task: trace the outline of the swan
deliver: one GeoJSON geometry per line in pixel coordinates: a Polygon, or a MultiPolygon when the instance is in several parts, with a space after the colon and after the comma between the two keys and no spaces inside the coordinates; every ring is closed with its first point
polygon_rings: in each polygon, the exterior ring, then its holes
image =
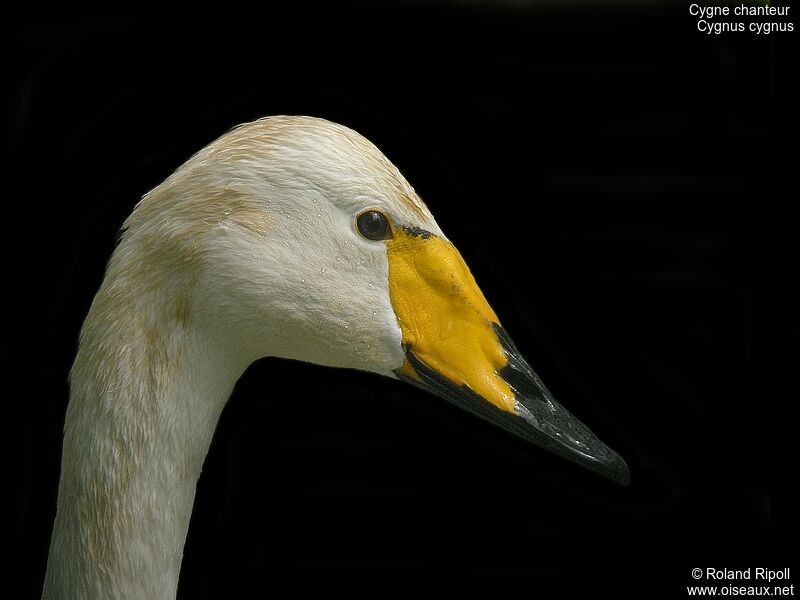
{"type": "Polygon", "coordinates": [[[532,442],[624,485],[629,477],[625,461],[557,403],[511,341],[457,251],[409,183],[372,143],[347,127],[314,117],[272,116],[239,126],[202,149],[141,200],[124,224],[118,245],[83,325],[70,378],[70,398],[65,421],[58,499],[43,592],[44,599],[174,599],[197,482],[216,424],[238,378],[255,359],[271,356],[374,372],[420,386],[532,442]]]}

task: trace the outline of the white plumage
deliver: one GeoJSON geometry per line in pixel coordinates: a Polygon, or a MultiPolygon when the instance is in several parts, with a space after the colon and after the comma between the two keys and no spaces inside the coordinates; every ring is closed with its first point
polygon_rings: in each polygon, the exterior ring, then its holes
{"type": "Polygon", "coordinates": [[[557,433],[540,425],[561,409],[552,401],[543,415],[534,404],[519,409],[528,392],[506,384],[501,375],[517,351],[499,336],[499,325],[461,260],[411,186],[374,145],[346,127],[308,117],[270,117],[237,128],[201,150],[158,187],[146,195],[132,213],[81,331],[79,350],[71,374],[71,396],[66,419],[58,503],[43,596],[48,599],[173,599],[197,482],[218,418],[238,378],[252,361],[263,356],[287,357],[335,367],[355,368],[422,382],[438,370],[445,373],[439,395],[475,395],[487,377],[493,381],[486,415],[527,423],[562,445],[572,444],[573,459],[586,462],[589,449],[605,461],[618,458],[578,425],[557,433]],[[359,234],[355,218],[370,208],[387,216],[400,243],[376,241],[359,234]],[[390,288],[391,267],[407,282],[417,276],[429,302],[414,304],[414,290],[390,288]],[[452,334],[455,341],[479,337],[479,357],[443,339],[452,334]],[[468,358],[481,367],[456,378],[459,360],[468,358]]]}

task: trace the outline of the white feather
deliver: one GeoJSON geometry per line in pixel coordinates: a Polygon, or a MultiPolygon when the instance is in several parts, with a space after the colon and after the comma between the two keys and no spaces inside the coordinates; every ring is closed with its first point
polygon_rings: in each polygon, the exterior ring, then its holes
{"type": "Polygon", "coordinates": [[[203,149],[145,197],[131,215],[83,326],[78,353],[71,374],[71,397],[66,420],[58,504],[43,596],[49,599],[173,599],[197,481],[216,423],[237,379],[252,361],[263,356],[278,356],[333,366],[367,370],[390,376],[403,362],[401,335],[388,293],[386,245],[364,239],[354,230],[354,217],[365,208],[381,208],[399,225],[421,226],[440,235],[441,231],[413,189],[377,148],[353,131],[327,121],[305,117],[272,117],[239,127],[203,149]]]}

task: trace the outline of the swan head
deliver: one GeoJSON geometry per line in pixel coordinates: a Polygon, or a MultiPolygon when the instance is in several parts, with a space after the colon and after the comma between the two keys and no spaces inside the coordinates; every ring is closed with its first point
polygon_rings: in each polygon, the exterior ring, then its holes
{"type": "Polygon", "coordinates": [[[331,366],[364,370],[395,377],[424,388],[516,434],[616,481],[628,483],[628,471],[624,461],[556,401],[512,343],[457,251],[409,183],[371,142],[344,126],[313,117],[268,117],[236,128],[196,154],[163,183],[145,196],[126,222],[115,260],[135,259],[147,281],[139,284],[159,289],[175,303],[173,313],[182,326],[200,327],[247,363],[264,356],[275,356],[331,366]]]}

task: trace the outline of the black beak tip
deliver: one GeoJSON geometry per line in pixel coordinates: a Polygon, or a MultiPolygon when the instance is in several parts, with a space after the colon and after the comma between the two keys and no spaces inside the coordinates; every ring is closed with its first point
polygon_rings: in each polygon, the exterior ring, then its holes
{"type": "Polygon", "coordinates": [[[615,454],[614,459],[608,463],[601,473],[609,479],[625,487],[629,487],[631,478],[630,474],[630,470],[626,462],[620,456],[615,454]]]}
{"type": "Polygon", "coordinates": [[[532,443],[594,472],[625,487],[630,484],[630,471],[623,458],[600,441],[588,428],[553,399],[551,394],[518,352],[505,332],[497,326],[497,330],[509,358],[509,365],[500,374],[517,393],[517,414],[512,414],[497,408],[464,385],[456,385],[425,364],[409,349],[405,354],[417,377],[410,377],[400,370],[396,371],[398,378],[423,388],[532,443]]]}

